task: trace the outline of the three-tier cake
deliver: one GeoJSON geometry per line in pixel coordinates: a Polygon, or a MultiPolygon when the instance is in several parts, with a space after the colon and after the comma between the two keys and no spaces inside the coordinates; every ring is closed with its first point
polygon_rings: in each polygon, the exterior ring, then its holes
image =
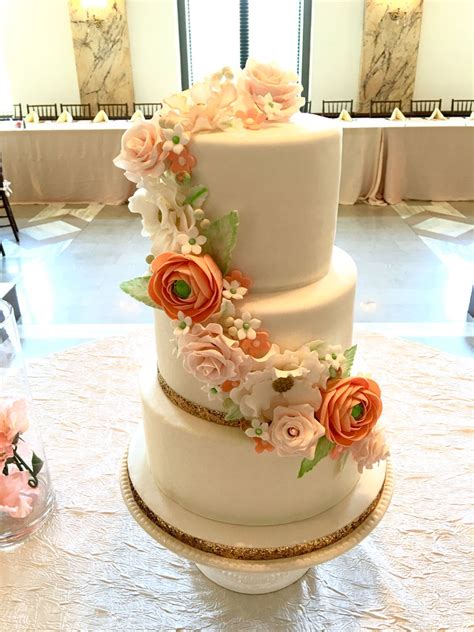
{"type": "Polygon", "coordinates": [[[143,234],[152,238],[147,274],[122,284],[124,291],[154,308],[157,363],[146,367],[140,377],[147,469],[159,491],[186,510],[213,521],[248,526],[283,525],[321,514],[342,501],[357,484],[363,470],[386,458],[388,453],[378,421],[382,410],[380,387],[370,376],[351,375],[356,348],[352,340],[356,266],[348,254],[334,246],[341,159],[341,130],[336,124],[316,116],[299,114],[301,88],[294,74],[250,61],[236,81],[228,67],[189,90],[166,99],[164,111],[151,120],[137,122],[124,134],[121,153],[114,161],[138,187],[130,202],[130,211],[142,214],[143,234]]]}

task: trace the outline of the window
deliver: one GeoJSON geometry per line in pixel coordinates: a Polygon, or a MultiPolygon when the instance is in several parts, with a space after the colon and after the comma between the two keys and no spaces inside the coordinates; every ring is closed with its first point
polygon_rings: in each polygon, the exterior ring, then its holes
{"type": "Polygon", "coordinates": [[[184,90],[193,83],[202,79],[220,67],[227,65],[236,68],[244,66],[247,56],[269,62],[274,61],[283,68],[293,70],[298,73],[304,87],[303,96],[307,97],[309,77],[309,56],[311,17],[311,0],[228,0],[178,0],[178,11],[181,59],[182,86],[184,90]]]}

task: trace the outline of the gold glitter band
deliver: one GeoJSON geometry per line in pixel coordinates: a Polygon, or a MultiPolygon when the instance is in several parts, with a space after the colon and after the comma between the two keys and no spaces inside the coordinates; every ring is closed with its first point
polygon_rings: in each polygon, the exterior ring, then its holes
{"type": "Polygon", "coordinates": [[[229,559],[248,560],[274,560],[307,554],[331,545],[347,536],[360,526],[376,508],[384,490],[384,484],[374,501],[369,505],[365,511],[349,524],[326,536],[294,545],[265,548],[261,547],[240,547],[217,543],[199,538],[186,533],[162,519],[146,505],[136,490],[129,476],[128,478],[131,492],[138,507],[150,521],[168,534],[187,545],[205,552],[229,559]]]}
{"type": "Polygon", "coordinates": [[[207,408],[199,405],[187,399],[171,388],[158,371],[158,381],[164,393],[173,404],[185,411],[199,418],[216,424],[234,427],[239,427],[243,419],[231,420],[227,420],[225,417],[225,413],[207,408]]]}

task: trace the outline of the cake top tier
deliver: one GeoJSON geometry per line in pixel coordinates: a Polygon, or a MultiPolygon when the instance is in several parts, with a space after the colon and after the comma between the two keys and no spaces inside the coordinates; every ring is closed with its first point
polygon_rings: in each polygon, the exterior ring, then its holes
{"type": "Polygon", "coordinates": [[[294,73],[281,71],[273,66],[250,61],[236,81],[229,69],[225,68],[188,90],[165,99],[163,111],[150,120],[135,124],[123,135],[121,155],[114,161],[139,188],[131,199],[130,209],[144,216],[144,233],[152,237],[152,254],[182,250],[179,240],[184,240],[187,234],[192,241],[190,253],[197,254],[205,224],[235,209],[239,214],[239,242],[233,254],[233,264],[243,270],[252,270],[255,289],[261,291],[289,289],[314,282],[326,275],[330,263],[335,229],[340,169],[341,131],[332,123],[315,116],[296,114],[303,101],[300,95],[302,88],[294,73]],[[206,219],[202,226],[198,214],[206,196],[206,219]]]}

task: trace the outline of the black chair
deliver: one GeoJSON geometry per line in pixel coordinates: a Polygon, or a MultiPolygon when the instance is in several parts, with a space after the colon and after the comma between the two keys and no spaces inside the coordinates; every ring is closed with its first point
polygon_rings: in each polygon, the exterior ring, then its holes
{"type": "Polygon", "coordinates": [[[56,104],[41,104],[37,105],[31,104],[27,104],[27,113],[30,113],[32,111],[36,111],[40,119],[43,120],[55,121],[58,117],[58,112],[56,104]]]}
{"type": "Polygon", "coordinates": [[[353,112],[353,99],[348,100],[322,100],[322,115],[328,117],[337,118],[340,114],[343,109],[349,112],[351,116],[353,112]]]}
{"type": "Polygon", "coordinates": [[[401,109],[402,105],[401,100],[379,100],[371,99],[370,104],[370,117],[383,117],[390,116],[394,109],[397,108],[401,109]]]}
{"type": "Polygon", "coordinates": [[[152,118],[154,114],[162,108],[162,103],[158,102],[152,102],[142,103],[134,102],[133,107],[134,111],[138,110],[142,111],[145,118],[152,118]]]}
{"type": "Polygon", "coordinates": [[[91,112],[91,108],[90,104],[66,104],[60,103],[60,109],[62,113],[65,110],[70,113],[75,120],[91,120],[92,117],[91,112]]]}
{"type": "Polygon", "coordinates": [[[452,99],[451,106],[451,113],[459,116],[470,115],[474,110],[474,100],[468,99],[452,99]]]}
{"type": "MultiPolygon", "coordinates": [[[[13,214],[7,193],[5,189],[3,172],[2,157],[0,153],[0,210],[5,209],[5,215],[0,215],[0,219],[5,219],[9,222],[6,224],[0,224],[0,228],[11,228],[17,244],[19,241],[19,230],[13,214]]],[[[0,251],[3,256],[5,255],[3,248],[3,246],[0,251]]]]}
{"type": "Polygon", "coordinates": [[[19,104],[13,104],[13,116],[14,120],[22,120],[23,116],[22,107],[21,103],[17,103],[19,104]]]}
{"type": "Polygon", "coordinates": [[[413,98],[410,102],[410,115],[415,116],[425,116],[430,115],[437,108],[441,110],[442,104],[442,99],[422,100],[413,100],[413,98]]]}
{"type": "Polygon", "coordinates": [[[301,112],[306,113],[311,113],[312,101],[308,100],[306,100],[303,106],[300,108],[301,112]]]}
{"type": "Polygon", "coordinates": [[[98,103],[99,110],[103,110],[107,115],[109,119],[114,120],[121,120],[128,119],[129,115],[128,103],[98,103]]]}

